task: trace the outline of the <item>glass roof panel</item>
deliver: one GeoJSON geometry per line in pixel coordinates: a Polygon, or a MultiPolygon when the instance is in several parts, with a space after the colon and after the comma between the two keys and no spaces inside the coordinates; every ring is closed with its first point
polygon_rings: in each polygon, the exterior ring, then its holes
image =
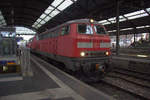
{"type": "Polygon", "coordinates": [[[39,22],[35,22],[34,25],[37,25],[38,23],[39,22]]]}
{"type": "Polygon", "coordinates": [[[140,27],[135,27],[138,29],[145,28],[145,26],[138,26],[140,27]]]}
{"type": "Polygon", "coordinates": [[[100,23],[101,23],[101,24],[109,21],[105,20],[102,20],[102,21],[97,22],[100,23]]]}
{"type": "Polygon", "coordinates": [[[124,19],[124,17],[123,16],[119,16],[120,19],[124,19]]]}
{"type": "Polygon", "coordinates": [[[38,23],[43,19],[38,18],[38,20],[36,22],[38,23]]]}
{"type": "Polygon", "coordinates": [[[38,27],[36,25],[34,28],[38,29],[38,27]]]}
{"type": "Polygon", "coordinates": [[[1,23],[5,23],[5,20],[1,20],[1,23]]]}
{"type": "Polygon", "coordinates": [[[49,14],[54,8],[50,6],[45,10],[45,12],[43,13],[49,14]]]}
{"type": "Polygon", "coordinates": [[[41,25],[42,23],[42,25],[46,23],[43,19],[40,23],[41,25]]]}
{"type": "Polygon", "coordinates": [[[55,9],[51,14],[50,12],[50,16],[53,17],[57,15],[57,14],[61,12],[55,9]]]}
{"type": "Polygon", "coordinates": [[[35,25],[32,25],[32,27],[35,27],[35,25]]]}
{"type": "Polygon", "coordinates": [[[62,11],[63,10],[65,9],[72,4],[74,3],[70,0],[65,0],[59,7],[58,5],[58,9],[62,11]]]}
{"type": "Polygon", "coordinates": [[[114,17],[112,18],[107,19],[112,23],[116,23],[116,17],[114,17]]]}
{"type": "Polygon", "coordinates": [[[111,23],[116,23],[116,20],[112,20],[111,23]]]}
{"type": "Polygon", "coordinates": [[[57,7],[60,3],[64,1],[65,0],[54,0],[51,5],[55,7],[57,7]]]}
{"type": "Polygon", "coordinates": [[[150,25],[146,25],[145,27],[150,27],[150,25]]]}
{"type": "Polygon", "coordinates": [[[150,12],[150,8],[145,9],[149,12],[150,12]]]}
{"type": "Polygon", "coordinates": [[[48,16],[44,19],[46,22],[48,21],[52,18],[48,16]]]}
{"type": "Polygon", "coordinates": [[[1,14],[0,16],[0,20],[3,20],[3,16],[1,14]]]}
{"type": "Polygon", "coordinates": [[[119,31],[131,30],[134,28],[124,28],[126,29],[122,29],[119,31]]]}
{"type": "Polygon", "coordinates": [[[126,19],[119,19],[119,22],[126,21],[126,19]]]}
{"type": "Polygon", "coordinates": [[[129,20],[139,18],[146,16],[148,16],[148,14],[146,13],[143,14],[134,16],[128,17],[129,20]]]}
{"type": "Polygon", "coordinates": [[[102,25],[107,25],[112,23],[109,22],[105,22],[107,23],[102,23],[102,25]]]}
{"type": "MultiPolygon", "coordinates": [[[[60,13],[60,11],[64,10],[66,8],[78,0],[54,0],[52,3],[44,12],[40,17],[41,19],[38,18],[36,21],[38,23],[34,23],[34,25],[38,25],[36,24],[39,23],[41,20],[42,18],[46,23],[48,21],[53,17],[60,13]],[[48,15],[50,16],[47,16],[48,15]]],[[[37,26],[40,27],[40,25],[37,26]]]]}
{"type": "Polygon", "coordinates": [[[107,31],[110,32],[116,32],[116,30],[110,30],[112,31],[107,31]]]}
{"type": "Polygon", "coordinates": [[[40,17],[42,19],[46,17],[46,14],[43,13],[40,17]]]}
{"type": "Polygon", "coordinates": [[[37,27],[41,27],[41,24],[38,24],[37,27]]]}
{"type": "Polygon", "coordinates": [[[126,21],[127,19],[122,16],[119,16],[119,22],[126,21]]]}
{"type": "Polygon", "coordinates": [[[137,11],[130,13],[124,15],[125,17],[134,16],[140,14],[147,13],[143,10],[139,10],[141,11],[137,11]]]}
{"type": "Polygon", "coordinates": [[[0,20],[1,24],[7,25],[6,24],[6,22],[3,16],[1,10],[0,12],[0,20]]]}
{"type": "Polygon", "coordinates": [[[112,17],[114,18],[110,18],[107,20],[112,21],[116,20],[116,17],[112,17]]]}

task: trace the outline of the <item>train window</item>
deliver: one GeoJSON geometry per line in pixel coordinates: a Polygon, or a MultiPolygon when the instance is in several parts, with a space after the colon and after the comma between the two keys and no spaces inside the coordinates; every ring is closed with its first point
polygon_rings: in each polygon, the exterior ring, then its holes
{"type": "Polygon", "coordinates": [[[33,38],[32,38],[28,40],[30,41],[28,42],[32,42],[33,38]]]}
{"type": "Polygon", "coordinates": [[[62,28],[62,30],[61,35],[65,35],[69,34],[69,26],[66,26],[62,28]]]}
{"type": "Polygon", "coordinates": [[[39,40],[38,34],[36,37],[36,40],[39,40]]]}
{"type": "Polygon", "coordinates": [[[95,25],[94,28],[96,33],[99,34],[106,34],[106,32],[103,27],[99,26],[100,25],[95,25]]]}
{"type": "Polygon", "coordinates": [[[93,34],[93,31],[91,25],[83,24],[78,24],[78,32],[81,34],[93,34]]]}

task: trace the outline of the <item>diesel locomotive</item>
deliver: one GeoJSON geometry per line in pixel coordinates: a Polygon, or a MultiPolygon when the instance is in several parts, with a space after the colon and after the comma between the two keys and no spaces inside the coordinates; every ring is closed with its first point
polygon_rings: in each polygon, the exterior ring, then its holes
{"type": "Polygon", "coordinates": [[[40,34],[38,34],[30,40],[27,46],[32,50],[30,51],[35,52],[39,54],[53,59],[60,62],[64,63],[66,68],[74,72],[81,72],[87,75],[92,75],[98,73],[102,75],[103,74],[107,72],[110,67],[111,61],[110,41],[110,38],[104,26],[95,21],[91,19],[78,19],[80,20],[75,20],[69,21],[65,23],[40,34]]]}

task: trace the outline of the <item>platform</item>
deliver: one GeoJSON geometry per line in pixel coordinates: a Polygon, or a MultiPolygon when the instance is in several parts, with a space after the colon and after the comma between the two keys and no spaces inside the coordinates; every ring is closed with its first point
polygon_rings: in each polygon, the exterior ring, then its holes
{"type": "Polygon", "coordinates": [[[138,57],[128,55],[122,54],[118,56],[113,55],[112,58],[112,59],[117,60],[123,60],[132,61],[144,63],[149,63],[150,65],[150,58],[138,57]]]}
{"type": "Polygon", "coordinates": [[[31,58],[31,67],[33,72],[33,76],[31,77],[22,77],[21,75],[17,74],[13,74],[1,75],[0,78],[0,100],[113,100],[113,98],[94,88],[89,86],[82,82],[67,74],[63,72],[46,62],[32,55],[31,58]]]}
{"type": "Polygon", "coordinates": [[[119,55],[121,56],[112,56],[112,63],[113,67],[116,67],[128,69],[132,70],[146,73],[150,73],[150,67],[149,69],[150,65],[150,59],[146,58],[137,57],[127,56],[119,55]]]}

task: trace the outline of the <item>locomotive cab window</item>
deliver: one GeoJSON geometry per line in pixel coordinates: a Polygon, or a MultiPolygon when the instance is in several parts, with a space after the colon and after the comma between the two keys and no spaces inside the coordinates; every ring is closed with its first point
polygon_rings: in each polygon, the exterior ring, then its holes
{"type": "Polygon", "coordinates": [[[98,25],[95,25],[94,28],[96,33],[99,34],[106,34],[106,32],[104,28],[98,25]]]}
{"type": "Polygon", "coordinates": [[[78,24],[78,33],[83,34],[93,34],[93,30],[91,25],[83,24],[78,24]]]}
{"type": "Polygon", "coordinates": [[[69,26],[66,26],[62,28],[61,35],[65,35],[69,34],[69,29],[70,31],[69,27],[70,28],[69,26]]]}
{"type": "Polygon", "coordinates": [[[36,37],[36,40],[39,40],[38,34],[36,37]]]}

